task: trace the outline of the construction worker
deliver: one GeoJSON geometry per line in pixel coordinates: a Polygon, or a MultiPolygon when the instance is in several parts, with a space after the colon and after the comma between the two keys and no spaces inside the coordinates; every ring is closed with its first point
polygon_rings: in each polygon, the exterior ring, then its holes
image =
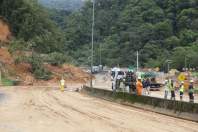
{"type": "Polygon", "coordinates": [[[171,100],[175,100],[175,92],[174,81],[173,80],[169,80],[169,88],[171,92],[171,100]]]}
{"type": "Polygon", "coordinates": [[[180,93],[180,101],[184,100],[183,99],[184,89],[184,82],[182,80],[179,91],[180,93]]]}
{"type": "Polygon", "coordinates": [[[193,103],[194,101],[194,94],[193,96],[194,92],[194,86],[193,85],[194,81],[192,80],[191,79],[188,91],[189,95],[189,101],[193,103]]]}
{"type": "Polygon", "coordinates": [[[151,79],[147,78],[145,84],[146,84],[145,93],[147,95],[151,94],[150,93],[150,80],[151,79]]]}
{"type": "Polygon", "coordinates": [[[137,95],[140,96],[142,95],[143,83],[142,85],[141,77],[138,77],[138,80],[136,84],[137,95]]]}
{"type": "Polygon", "coordinates": [[[169,88],[168,84],[168,80],[165,80],[164,86],[165,84],[164,91],[164,98],[167,99],[168,98],[169,88]]]}
{"type": "Polygon", "coordinates": [[[142,86],[143,84],[142,94],[145,95],[146,95],[146,81],[143,77],[142,86]]]}
{"type": "Polygon", "coordinates": [[[60,89],[63,93],[64,91],[65,85],[65,81],[63,77],[62,78],[60,81],[60,89]]]}

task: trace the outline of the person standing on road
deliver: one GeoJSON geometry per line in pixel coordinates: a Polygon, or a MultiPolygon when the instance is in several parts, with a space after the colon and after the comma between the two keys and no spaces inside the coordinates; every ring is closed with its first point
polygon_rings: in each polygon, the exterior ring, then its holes
{"type": "Polygon", "coordinates": [[[173,80],[169,80],[169,88],[171,92],[171,100],[175,100],[175,92],[174,81],[173,80]]]}
{"type": "Polygon", "coordinates": [[[65,81],[63,77],[62,78],[60,81],[60,88],[61,92],[64,92],[65,85],[65,81]]]}
{"type": "Polygon", "coordinates": [[[169,88],[168,84],[168,80],[165,80],[164,86],[165,84],[164,93],[164,98],[167,99],[168,98],[169,88]]]}
{"type": "Polygon", "coordinates": [[[125,86],[126,90],[124,90],[128,93],[130,93],[131,89],[132,85],[131,87],[132,83],[132,72],[130,71],[129,70],[126,74],[125,82],[125,86]]]}
{"type": "Polygon", "coordinates": [[[138,80],[136,84],[137,94],[139,96],[143,95],[142,94],[143,85],[141,81],[141,77],[138,77],[138,80]]]}
{"type": "Polygon", "coordinates": [[[146,95],[146,80],[144,78],[142,82],[143,87],[142,92],[143,95],[146,95]]]}
{"type": "Polygon", "coordinates": [[[145,84],[146,84],[145,93],[147,95],[151,94],[150,93],[150,80],[151,79],[147,78],[145,84]]]}
{"type": "Polygon", "coordinates": [[[194,81],[192,80],[191,79],[188,91],[189,95],[189,101],[193,103],[194,101],[194,94],[193,96],[194,92],[194,86],[193,85],[194,81]]]}
{"type": "Polygon", "coordinates": [[[112,88],[113,92],[116,92],[117,87],[117,83],[118,71],[114,71],[113,75],[114,74],[112,77],[112,88]]]}
{"type": "Polygon", "coordinates": [[[183,99],[184,89],[184,82],[182,80],[179,91],[180,93],[180,101],[184,100],[183,99]]]}

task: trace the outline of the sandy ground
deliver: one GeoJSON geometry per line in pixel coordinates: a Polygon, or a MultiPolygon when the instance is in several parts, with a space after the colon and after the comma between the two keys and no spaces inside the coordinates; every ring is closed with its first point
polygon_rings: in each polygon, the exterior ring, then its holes
{"type": "Polygon", "coordinates": [[[0,132],[66,132],[64,131],[73,132],[143,132],[147,131],[158,132],[198,132],[198,124],[193,122],[187,121],[166,116],[125,106],[120,105],[110,102],[87,96],[80,93],[67,91],[61,92],[54,88],[48,88],[36,87],[32,88],[22,87],[1,87],[0,90],[0,118],[0,132]]]}
{"type": "MultiPolygon", "coordinates": [[[[111,86],[111,82],[110,78],[108,74],[96,74],[95,77],[96,79],[94,81],[94,87],[108,90],[112,90],[111,86]]],[[[150,91],[150,95],[149,96],[161,98],[164,98],[164,89],[163,87],[159,90],[161,91],[150,91]]],[[[188,93],[185,93],[183,97],[183,101],[189,102],[189,98],[188,93]]],[[[177,91],[175,92],[176,96],[176,100],[180,100],[179,91],[177,91]]],[[[198,95],[196,94],[194,94],[194,98],[195,96],[194,101],[196,103],[198,103],[198,95]]],[[[171,96],[169,92],[168,97],[169,100],[171,96]]]]}

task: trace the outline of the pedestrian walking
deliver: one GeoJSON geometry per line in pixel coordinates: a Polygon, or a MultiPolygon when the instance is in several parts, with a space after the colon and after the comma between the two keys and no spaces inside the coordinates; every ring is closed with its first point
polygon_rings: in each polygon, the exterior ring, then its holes
{"type": "Polygon", "coordinates": [[[182,80],[179,91],[180,93],[180,101],[184,100],[183,99],[184,89],[184,82],[182,80]]]}
{"type": "Polygon", "coordinates": [[[169,88],[168,84],[168,80],[165,80],[164,86],[165,84],[164,89],[164,98],[167,99],[168,98],[169,88]]]}
{"type": "Polygon", "coordinates": [[[191,79],[188,91],[189,95],[189,102],[192,102],[193,104],[194,100],[194,84],[193,86],[194,81],[192,80],[191,79]]]}

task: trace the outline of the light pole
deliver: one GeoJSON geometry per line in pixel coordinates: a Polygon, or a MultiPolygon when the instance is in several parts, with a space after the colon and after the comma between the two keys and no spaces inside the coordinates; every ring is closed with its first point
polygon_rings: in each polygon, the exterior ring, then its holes
{"type": "Polygon", "coordinates": [[[99,46],[100,48],[100,52],[99,50],[100,54],[100,65],[102,65],[102,59],[101,46],[101,42],[99,46]]]}
{"type": "Polygon", "coordinates": [[[91,46],[92,44],[91,49],[91,77],[90,86],[93,87],[93,83],[92,78],[93,80],[92,75],[93,62],[94,50],[94,33],[95,19],[95,0],[92,0],[92,5],[93,3],[92,7],[93,5],[92,14],[92,39],[91,46]]]}
{"type": "Polygon", "coordinates": [[[139,69],[139,52],[137,50],[137,73],[139,69]]]}
{"type": "Polygon", "coordinates": [[[185,71],[187,71],[187,59],[185,55],[185,71]]]}

